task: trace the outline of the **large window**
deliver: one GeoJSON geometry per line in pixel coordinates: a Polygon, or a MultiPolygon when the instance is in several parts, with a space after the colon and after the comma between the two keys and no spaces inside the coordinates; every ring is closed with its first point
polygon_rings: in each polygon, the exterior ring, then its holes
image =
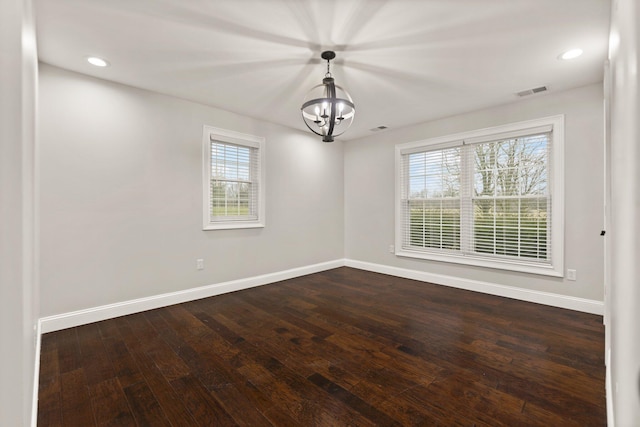
{"type": "Polygon", "coordinates": [[[264,185],[263,138],[205,126],[203,138],[204,224],[204,230],[215,229],[244,228],[264,227],[264,185]]]}
{"type": "Polygon", "coordinates": [[[397,175],[396,218],[396,255],[406,256],[558,276],[563,274],[563,181],[562,177],[563,129],[563,116],[530,121],[396,146],[397,175]]]}

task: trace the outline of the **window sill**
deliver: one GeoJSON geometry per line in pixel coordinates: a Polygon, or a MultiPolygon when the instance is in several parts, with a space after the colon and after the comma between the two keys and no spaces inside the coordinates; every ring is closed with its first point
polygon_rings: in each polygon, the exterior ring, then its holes
{"type": "Polygon", "coordinates": [[[436,261],[460,264],[480,267],[497,269],[555,277],[564,277],[563,271],[563,267],[548,265],[543,265],[516,260],[500,260],[483,258],[478,256],[435,253],[402,249],[395,252],[396,256],[422,259],[436,261]]]}
{"type": "Polygon", "coordinates": [[[224,222],[226,223],[212,224],[207,224],[203,227],[203,231],[221,230],[236,229],[264,228],[266,224],[259,222],[245,222],[247,223],[239,222],[224,222]]]}

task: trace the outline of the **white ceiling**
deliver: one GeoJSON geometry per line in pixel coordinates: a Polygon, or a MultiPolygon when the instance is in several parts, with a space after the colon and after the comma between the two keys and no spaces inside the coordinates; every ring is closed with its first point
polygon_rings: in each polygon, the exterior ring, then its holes
{"type": "Polygon", "coordinates": [[[550,93],[601,81],[608,45],[610,0],[210,0],[36,0],[38,45],[40,60],[58,67],[194,101],[287,126],[305,130],[299,108],[307,91],[323,80],[327,64],[319,59],[322,50],[332,49],[338,53],[331,70],[337,83],[349,91],[358,109],[353,126],[339,139],[348,140],[368,135],[371,128],[383,125],[394,128],[519,100],[514,93],[546,84],[550,93]],[[584,49],[584,55],[572,61],[557,60],[560,53],[575,46],[584,49]],[[106,68],[95,68],[85,61],[90,54],[103,57],[112,64],[106,68]]]}

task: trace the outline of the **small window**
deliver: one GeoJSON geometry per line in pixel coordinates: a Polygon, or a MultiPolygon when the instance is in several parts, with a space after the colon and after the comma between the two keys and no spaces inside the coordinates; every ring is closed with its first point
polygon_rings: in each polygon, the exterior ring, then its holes
{"type": "Polygon", "coordinates": [[[423,141],[398,145],[396,149],[397,172],[396,221],[396,239],[397,255],[557,276],[563,274],[563,116],[518,123],[423,141]]]}
{"type": "Polygon", "coordinates": [[[203,138],[203,160],[204,220],[204,230],[264,227],[264,138],[221,129],[204,125],[203,138]]]}

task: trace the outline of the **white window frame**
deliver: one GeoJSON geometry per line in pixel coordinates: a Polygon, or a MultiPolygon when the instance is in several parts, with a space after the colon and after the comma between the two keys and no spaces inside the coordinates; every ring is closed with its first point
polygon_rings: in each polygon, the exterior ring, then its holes
{"type": "Polygon", "coordinates": [[[265,138],[237,132],[206,125],[203,127],[202,152],[203,160],[203,230],[259,228],[265,227],[265,179],[266,175],[265,164],[265,138]],[[258,186],[257,219],[247,219],[239,218],[212,220],[210,210],[212,205],[211,194],[211,144],[214,141],[257,149],[257,172],[251,179],[258,186]]]}
{"type": "MultiPolygon", "coordinates": [[[[396,256],[425,259],[543,275],[558,277],[564,277],[564,114],[538,119],[525,121],[418,141],[395,145],[395,252],[396,256]],[[403,192],[407,185],[402,179],[402,156],[407,153],[418,152],[422,149],[431,149],[460,146],[466,142],[470,143],[504,137],[514,134],[523,134],[526,130],[551,126],[552,137],[549,173],[550,177],[549,190],[552,199],[551,208],[551,255],[549,264],[541,264],[518,259],[508,259],[466,254],[461,252],[441,253],[444,251],[415,250],[403,247],[403,192]]],[[[470,225],[461,223],[461,228],[470,225]]]]}

